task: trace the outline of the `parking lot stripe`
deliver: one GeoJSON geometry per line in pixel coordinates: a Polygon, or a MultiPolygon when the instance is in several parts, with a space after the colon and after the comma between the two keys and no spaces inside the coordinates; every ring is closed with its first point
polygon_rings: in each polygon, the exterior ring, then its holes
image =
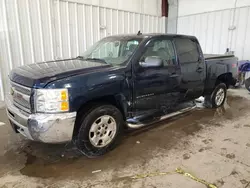
{"type": "Polygon", "coordinates": [[[2,122],[0,122],[0,123],[0,127],[4,125],[6,124],[2,122]]]}

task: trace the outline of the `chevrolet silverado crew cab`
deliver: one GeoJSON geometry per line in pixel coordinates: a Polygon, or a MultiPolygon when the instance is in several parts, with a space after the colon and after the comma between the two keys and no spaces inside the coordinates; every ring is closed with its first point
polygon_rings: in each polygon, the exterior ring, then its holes
{"type": "Polygon", "coordinates": [[[60,143],[72,141],[82,153],[90,157],[102,155],[116,146],[124,128],[138,128],[163,119],[176,112],[176,107],[185,102],[193,100],[201,96],[205,96],[208,105],[215,108],[222,106],[225,100],[228,86],[235,84],[235,73],[237,73],[237,58],[233,56],[223,56],[209,55],[204,57],[202,50],[196,38],[192,36],[156,34],[139,34],[137,35],[122,35],[106,37],[95,44],[83,54],[76,58],[44,62],[27,65],[13,69],[9,75],[10,83],[10,94],[6,96],[7,114],[14,130],[31,140],[47,143],[60,143]]]}

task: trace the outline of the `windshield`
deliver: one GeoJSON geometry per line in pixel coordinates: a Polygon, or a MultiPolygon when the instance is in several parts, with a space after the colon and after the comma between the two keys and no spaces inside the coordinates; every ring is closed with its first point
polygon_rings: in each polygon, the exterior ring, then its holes
{"type": "Polygon", "coordinates": [[[116,37],[108,37],[101,40],[96,43],[89,49],[82,54],[82,57],[85,59],[92,60],[90,59],[97,61],[97,60],[102,61],[108,64],[110,64],[114,66],[118,65],[122,65],[126,63],[138,46],[142,39],[138,38],[131,38],[130,36],[129,40],[127,37],[120,38],[116,37]]]}

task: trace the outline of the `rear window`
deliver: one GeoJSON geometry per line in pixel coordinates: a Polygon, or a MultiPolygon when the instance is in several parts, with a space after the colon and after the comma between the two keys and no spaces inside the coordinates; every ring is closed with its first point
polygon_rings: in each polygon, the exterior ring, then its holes
{"type": "Polygon", "coordinates": [[[199,54],[197,46],[197,43],[189,39],[185,38],[178,38],[180,39],[175,39],[175,43],[178,56],[180,64],[181,63],[188,63],[195,62],[199,61],[199,54]]]}

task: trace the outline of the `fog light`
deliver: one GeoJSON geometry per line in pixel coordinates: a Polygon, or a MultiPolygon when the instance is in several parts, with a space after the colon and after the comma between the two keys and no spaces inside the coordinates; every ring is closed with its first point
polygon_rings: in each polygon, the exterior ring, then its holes
{"type": "Polygon", "coordinates": [[[37,127],[38,123],[37,121],[33,119],[29,119],[28,122],[28,126],[33,127],[37,127]]]}

